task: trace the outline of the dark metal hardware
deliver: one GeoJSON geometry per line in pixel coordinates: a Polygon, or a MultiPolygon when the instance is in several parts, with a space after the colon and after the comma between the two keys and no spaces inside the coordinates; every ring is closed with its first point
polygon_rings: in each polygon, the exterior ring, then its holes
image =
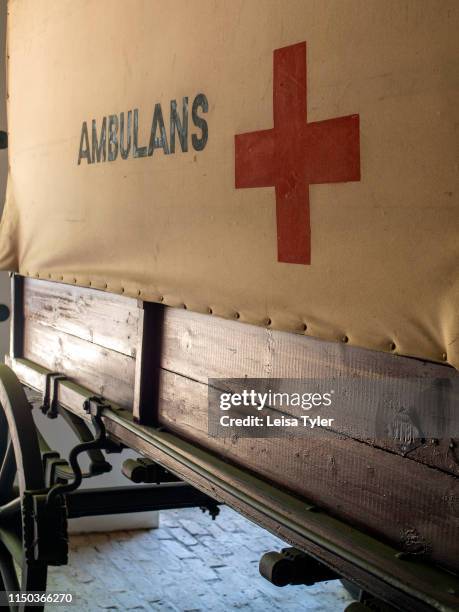
{"type": "Polygon", "coordinates": [[[25,492],[22,508],[24,552],[27,560],[31,562],[45,563],[51,565],[63,565],[67,563],[68,559],[67,512],[64,498],[58,495],[49,502],[46,491],[43,492],[25,492]]]}
{"type": "Polygon", "coordinates": [[[8,148],[8,133],[5,131],[0,131],[0,149],[4,149],[8,148]]]}
{"type": "Polygon", "coordinates": [[[294,548],[285,548],[278,552],[270,552],[266,553],[261,557],[259,565],[259,571],[263,577],[276,586],[282,587],[288,585],[297,585],[301,584],[309,586],[323,581],[336,579],[340,577],[335,572],[312,557],[294,548]]]}
{"type": "MultiPolygon", "coordinates": [[[[62,380],[66,379],[65,375],[58,372],[48,372],[45,376],[45,388],[42,401],[41,410],[44,414],[48,414],[51,408],[57,411],[57,405],[54,399],[56,396],[57,385],[56,382],[53,386],[53,395],[51,398],[51,383],[53,379],[57,378],[58,380],[62,380]]],[[[56,418],[57,414],[55,416],[54,414],[49,418],[56,418]]]]}
{"type": "Polygon", "coordinates": [[[5,304],[0,304],[0,322],[3,322],[7,320],[10,316],[10,311],[9,307],[5,304]]]}
{"type": "Polygon", "coordinates": [[[58,414],[59,414],[58,409],[58,385],[59,381],[66,380],[66,376],[62,374],[57,375],[53,376],[52,381],[53,388],[53,392],[51,400],[49,409],[46,414],[47,417],[53,419],[57,418],[58,414]]]}
{"type": "Polygon", "coordinates": [[[216,519],[220,512],[219,503],[215,502],[215,500],[210,500],[206,505],[202,506],[200,506],[200,508],[203,513],[208,512],[212,520],[216,519]]]}
{"type": "Polygon", "coordinates": [[[166,469],[150,459],[142,458],[137,459],[128,459],[123,462],[122,469],[123,475],[134,483],[154,483],[158,485],[163,483],[180,481],[180,479],[166,469]]]}
{"type": "MultiPolygon", "coordinates": [[[[86,399],[83,404],[84,410],[90,415],[96,434],[95,440],[84,442],[74,447],[69,454],[69,464],[74,474],[74,478],[72,482],[64,483],[58,483],[50,489],[47,495],[48,501],[51,505],[56,497],[61,496],[76,490],[80,486],[83,479],[83,474],[78,461],[79,454],[97,449],[102,450],[111,447],[111,442],[108,438],[102,416],[103,409],[109,406],[103,398],[93,396],[86,399]]],[[[105,471],[111,471],[111,465],[107,462],[105,471]]]]}
{"type": "MultiPolygon", "coordinates": [[[[82,418],[59,406],[59,413],[63,418],[81,442],[88,442],[93,440],[93,435],[90,429],[82,418]]],[[[101,450],[94,449],[87,452],[90,460],[89,473],[83,476],[88,477],[99,475],[108,471],[107,462],[104,455],[101,450]]]]}
{"type": "Polygon", "coordinates": [[[205,494],[185,483],[172,483],[150,486],[133,486],[95,489],[83,489],[73,492],[66,496],[69,519],[85,516],[98,516],[116,513],[127,513],[184,508],[210,506],[216,503],[205,494]]]}
{"type": "Polygon", "coordinates": [[[368,595],[368,598],[358,601],[351,602],[345,609],[344,612],[397,612],[397,608],[392,607],[381,600],[368,595]]]}

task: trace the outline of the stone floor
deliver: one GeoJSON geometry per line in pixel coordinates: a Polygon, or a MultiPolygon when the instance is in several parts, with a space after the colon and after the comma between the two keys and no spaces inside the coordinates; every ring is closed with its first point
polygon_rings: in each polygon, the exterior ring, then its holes
{"type": "Polygon", "coordinates": [[[311,587],[274,587],[258,574],[258,560],[265,551],[282,549],[285,543],[225,507],[215,522],[198,509],[177,510],[161,512],[160,529],[148,531],[119,532],[72,536],[69,566],[50,569],[48,591],[71,592],[77,597],[77,604],[68,607],[52,606],[46,609],[90,612],[104,610],[142,610],[172,612],[219,612],[236,610],[262,612],[281,610],[285,612],[309,611],[340,612],[351,599],[338,581],[331,581],[311,587]]]}

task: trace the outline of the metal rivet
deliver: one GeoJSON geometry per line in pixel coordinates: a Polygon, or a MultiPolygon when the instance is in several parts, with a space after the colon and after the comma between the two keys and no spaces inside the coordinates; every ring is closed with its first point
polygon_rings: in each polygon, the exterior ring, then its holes
{"type": "Polygon", "coordinates": [[[343,343],[348,343],[349,339],[347,335],[344,335],[341,340],[342,340],[343,343]]]}
{"type": "Polygon", "coordinates": [[[444,353],[442,353],[442,359],[443,361],[447,361],[447,355],[444,351],[444,353]]]}
{"type": "Polygon", "coordinates": [[[302,328],[303,331],[306,331],[307,329],[307,324],[305,323],[303,323],[302,328]]]}
{"type": "Polygon", "coordinates": [[[163,302],[164,300],[164,296],[159,296],[158,300],[159,302],[163,302]]]}
{"type": "Polygon", "coordinates": [[[393,342],[391,342],[389,346],[390,350],[393,351],[396,349],[396,344],[393,342]]]}
{"type": "Polygon", "coordinates": [[[238,312],[237,311],[234,315],[235,318],[238,319],[240,318],[240,313],[238,312]]]}
{"type": "Polygon", "coordinates": [[[208,307],[208,314],[213,314],[213,311],[211,307],[208,307]]]}
{"type": "Polygon", "coordinates": [[[272,324],[271,318],[267,318],[266,321],[266,325],[269,326],[272,324]]]}

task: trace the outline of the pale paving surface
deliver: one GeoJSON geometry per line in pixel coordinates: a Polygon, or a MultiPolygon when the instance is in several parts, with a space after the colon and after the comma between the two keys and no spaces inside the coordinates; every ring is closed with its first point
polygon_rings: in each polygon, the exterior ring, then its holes
{"type": "Polygon", "coordinates": [[[150,610],[168,612],[214,612],[238,610],[244,612],[295,611],[340,612],[351,599],[337,580],[308,587],[303,586],[279,588],[273,586],[258,574],[258,560],[263,553],[286,546],[282,541],[225,507],[215,522],[198,509],[176,510],[161,512],[160,528],[155,530],[72,536],[69,566],[50,569],[49,591],[71,592],[80,596],[79,604],[65,607],[51,606],[46,609],[56,611],[66,609],[70,612],[109,610],[150,610]]]}

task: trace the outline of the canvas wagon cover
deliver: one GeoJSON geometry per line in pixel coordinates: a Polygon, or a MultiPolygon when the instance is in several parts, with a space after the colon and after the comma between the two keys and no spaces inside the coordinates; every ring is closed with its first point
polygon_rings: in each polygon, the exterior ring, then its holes
{"type": "Polygon", "coordinates": [[[10,0],[8,24],[8,90],[9,176],[6,206],[1,226],[0,265],[25,275],[73,283],[327,339],[459,365],[458,316],[458,246],[459,4],[454,0],[299,0],[203,0],[172,2],[149,0],[10,0]]]}

